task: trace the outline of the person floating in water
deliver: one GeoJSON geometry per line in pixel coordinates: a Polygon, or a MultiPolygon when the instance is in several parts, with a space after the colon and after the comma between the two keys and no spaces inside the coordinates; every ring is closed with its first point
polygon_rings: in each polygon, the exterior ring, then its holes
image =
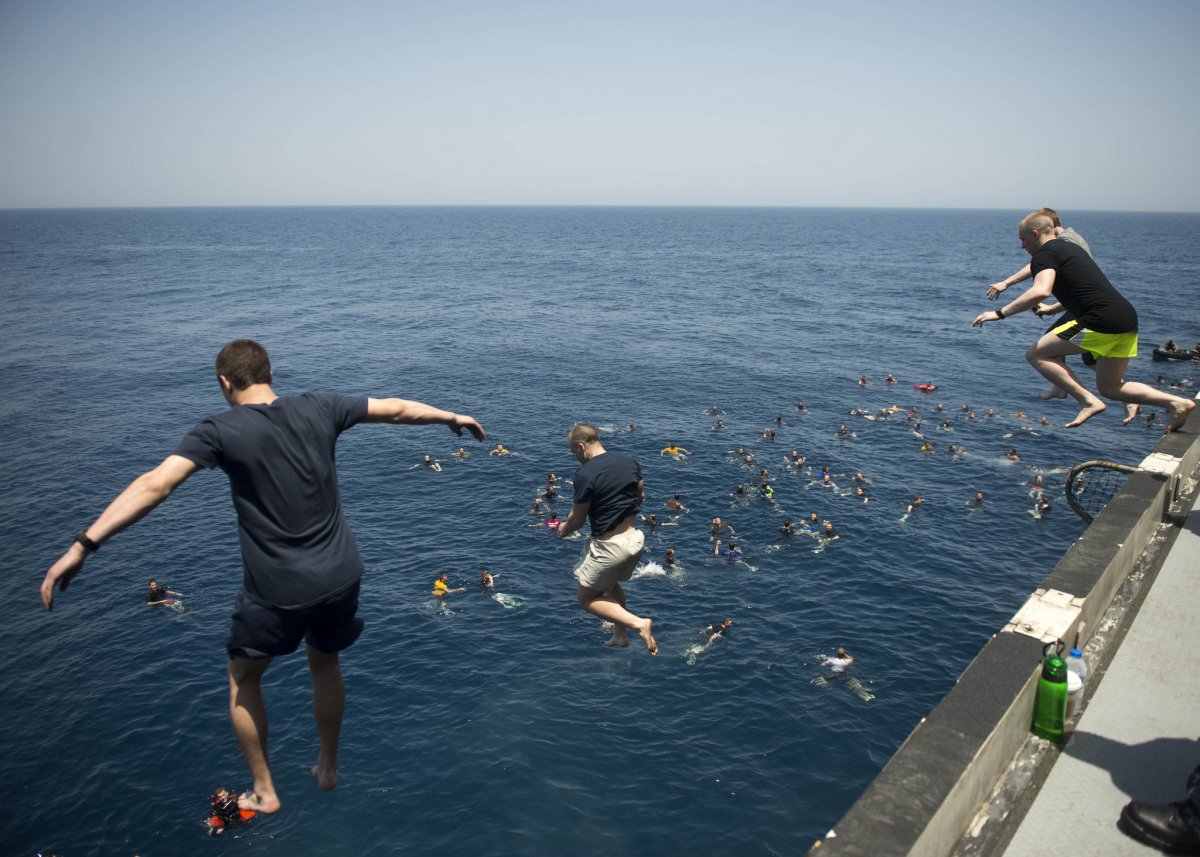
{"type": "Polygon", "coordinates": [[[492,574],[486,569],[481,570],[480,585],[481,589],[488,591],[492,591],[494,588],[495,579],[499,577],[499,574],[492,574]]]}
{"type": "Polygon", "coordinates": [[[743,558],[743,552],[736,545],[733,541],[730,541],[726,549],[722,551],[722,542],[719,538],[715,543],[714,548],[714,556],[722,557],[730,561],[735,562],[743,558]]]}
{"type": "Polygon", "coordinates": [[[626,453],[606,451],[595,426],[581,422],[568,432],[568,445],[580,466],[574,476],[574,500],[568,519],[558,530],[558,537],[564,538],[581,528],[585,520],[590,522],[591,534],[574,572],[577,582],[577,600],[581,608],[612,624],[614,634],[605,644],[611,647],[628,646],[628,631],[633,630],[642,638],[650,655],[658,655],[658,647],[653,635],[653,619],[638,616],[627,609],[625,593],[620,584],[629,580],[644,550],[644,535],[635,525],[636,514],[644,501],[644,482],[638,462],[626,453]]]}
{"type": "Polygon", "coordinates": [[[825,521],[822,528],[821,538],[827,541],[831,541],[840,538],[839,534],[836,531],[831,521],[825,521]]]}
{"type": "Polygon", "coordinates": [[[471,453],[465,449],[465,447],[461,447],[450,455],[457,458],[464,459],[470,457],[471,453]]]}
{"type": "Polygon", "coordinates": [[[546,502],[551,502],[558,497],[557,491],[553,484],[554,483],[548,483],[545,487],[543,496],[546,502]]]}
{"type": "Polygon", "coordinates": [[[785,539],[791,537],[793,534],[793,524],[792,520],[789,516],[780,528],[779,533],[780,537],[785,539]]]}
{"type": "Polygon", "coordinates": [[[665,505],[668,510],[676,510],[684,512],[687,512],[687,509],[682,502],[679,494],[675,493],[671,498],[667,500],[665,505]]]}
{"type": "Polygon", "coordinates": [[[796,404],[796,408],[798,412],[807,412],[807,406],[803,400],[799,400],[796,404]]]}
{"type": "Polygon", "coordinates": [[[231,827],[245,826],[257,814],[254,810],[238,809],[238,795],[221,786],[210,795],[210,815],[206,821],[209,836],[216,836],[222,834],[231,827]]]}
{"type": "Polygon", "coordinates": [[[548,528],[555,529],[560,529],[562,524],[555,511],[551,511],[550,516],[545,523],[548,528]]]}
{"type": "Polygon", "coordinates": [[[713,518],[711,524],[711,532],[714,534],[719,534],[732,529],[729,524],[725,522],[719,516],[713,518]]]}
{"type": "Polygon", "coordinates": [[[971,500],[965,501],[965,505],[975,508],[982,508],[984,505],[985,496],[983,491],[977,491],[974,498],[971,500]]]}
{"type": "Polygon", "coordinates": [[[921,445],[920,450],[923,453],[930,453],[934,452],[934,446],[928,441],[926,441],[921,445]]]}
{"type": "Polygon", "coordinates": [[[910,515],[924,503],[923,498],[916,496],[907,507],[906,514],[910,515]]]}
{"type": "Polygon", "coordinates": [[[313,393],[280,397],[273,392],[271,364],[265,347],[253,340],[235,340],[223,346],[215,362],[216,379],[228,409],[204,418],[158,466],[134,480],[93,522],[76,535],[70,547],[47,571],[39,592],[45,610],[53,608],[55,590],[64,591],[105,541],[142,520],[199,469],[219,467],[227,472],[242,539],[242,583],[226,643],[231,722],[254,782],[237,800],[241,809],[272,813],[281,808],[267,759],[268,716],[260,684],[274,657],[289,655],[305,641],[313,690],[313,707],[320,749],[311,772],[321,789],[332,790],[338,781],[338,745],[346,696],[338,656],[358,639],[364,624],[357,614],[363,562],[340,505],[334,447],[341,433],[363,422],[396,425],[443,424],[460,437],[465,429],[479,441],[487,436],[477,420],[415,401],[313,393]]]}
{"type": "Polygon", "coordinates": [[[437,597],[442,597],[459,592],[465,591],[466,587],[449,588],[448,579],[448,574],[444,572],[438,576],[433,585],[432,594],[437,597]]]}
{"type": "Polygon", "coordinates": [[[489,451],[489,455],[498,456],[503,456],[510,455],[511,451],[504,446],[503,443],[498,442],[494,448],[489,451]]]}
{"type": "Polygon", "coordinates": [[[860,378],[858,381],[858,385],[863,387],[867,386],[869,382],[865,376],[860,376],[860,378]]]}
{"type": "Polygon", "coordinates": [[[870,701],[875,698],[856,678],[848,674],[849,667],[854,663],[855,659],[844,647],[839,646],[836,650],[835,656],[823,659],[818,666],[829,669],[828,675],[818,675],[811,682],[814,686],[823,687],[835,680],[842,681],[857,695],[864,701],[870,701]]]}
{"type": "Polygon", "coordinates": [[[674,548],[667,548],[664,555],[663,565],[667,568],[673,568],[677,566],[676,552],[674,548]]]}
{"type": "Polygon", "coordinates": [[[675,444],[671,444],[660,451],[660,457],[663,455],[669,455],[676,458],[689,455],[689,451],[675,444]]]}
{"type": "Polygon", "coordinates": [[[734,623],[731,618],[725,617],[718,622],[710,625],[705,628],[703,632],[706,638],[705,648],[710,647],[717,639],[728,635],[734,623]]]}
{"type": "Polygon", "coordinates": [[[890,373],[885,376],[884,381],[888,384],[895,384],[896,380],[894,376],[890,373]]]}
{"type": "Polygon", "coordinates": [[[427,468],[439,473],[442,469],[440,463],[432,459],[430,455],[423,455],[422,464],[427,468]]]}
{"type": "Polygon", "coordinates": [[[169,605],[173,603],[171,596],[179,596],[182,594],[171,590],[164,586],[160,586],[155,579],[150,579],[148,583],[148,589],[145,601],[148,606],[165,605],[169,605]]]}
{"type": "Polygon", "coordinates": [[[1013,461],[1019,461],[1020,458],[1015,448],[1010,448],[1006,454],[1007,458],[1013,461]]]}
{"type": "Polygon", "coordinates": [[[544,500],[540,497],[534,497],[531,508],[527,511],[531,514],[540,514],[544,512],[544,500]]]}

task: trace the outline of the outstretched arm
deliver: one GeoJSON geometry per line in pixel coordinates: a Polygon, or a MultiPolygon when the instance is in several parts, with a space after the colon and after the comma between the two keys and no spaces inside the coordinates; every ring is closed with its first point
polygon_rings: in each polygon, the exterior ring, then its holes
{"type": "Polygon", "coordinates": [[[1001,281],[990,285],[988,289],[987,296],[988,300],[993,300],[997,297],[1010,286],[1028,279],[1032,274],[1030,264],[1026,264],[1022,269],[1001,281]]]}
{"type": "Polygon", "coordinates": [[[1056,271],[1052,268],[1045,268],[1038,273],[1032,285],[1018,298],[997,311],[989,311],[979,314],[973,322],[973,326],[982,326],[985,322],[998,320],[1033,307],[1051,295],[1056,277],[1056,271]]]}
{"type": "MultiPolygon", "coordinates": [[[[183,456],[171,455],[154,469],[138,477],[110,504],[93,524],[84,530],[86,537],[99,544],[140,520],[162,502],[200,466],[183,456]]],[[[47,611],[52,609],[55,585],[61,591],[65,591],[71,581],[82,569],[88,551],[76,541],[51,567],[43,580],[40,591],[42,603],[47,611]]]]}
{"type": "Polygon", "coordinates": [[[445,424],[457,435],[461,436],[463,429],[467,429],[477,440],[484,440],[486,435],[482,426],[473,417],[441,410],[421,402],[395,398],[381,399],[369,398],[368,403],[368,412],[365,422],[419,425],[436,424],[445,424]]]}

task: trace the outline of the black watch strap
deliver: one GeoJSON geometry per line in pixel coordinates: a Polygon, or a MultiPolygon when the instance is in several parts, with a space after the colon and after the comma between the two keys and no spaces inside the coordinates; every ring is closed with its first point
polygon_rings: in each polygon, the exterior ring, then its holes
{"type": "Polygon", "coordinates": [[[81,530],[74,538],[75,541],[82,545],[86,553],[93,553],[99,550],[101,545],[88,537],[85,530],[81,530]]]}

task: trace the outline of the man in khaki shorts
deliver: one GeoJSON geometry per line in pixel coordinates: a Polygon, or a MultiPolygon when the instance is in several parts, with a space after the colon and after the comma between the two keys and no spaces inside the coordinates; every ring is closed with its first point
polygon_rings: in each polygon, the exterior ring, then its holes
{"type": "Polygon", "coordinates": [[[574,475],[574,501],[568,518],[557,530],[560,539],[580,529],[585,519],[590,521],[591,535],[574,573],[578,582],[577,599],[582,608],[613,624],[613,636],[604,644],[613,647],[628,646],[628,630],[633,630],[643,639],[650,655],[657,655],[658,649],[652,634],[652,619],[639,617],[626,609],[626,598],[619,581],[629,580],[643,550],[645,536],[634,526],[635,516],[644,499],[644,484],[639,465],[630,455],[617,452],[609,453],[602,446],[596,426],[579,423],[568,434],[569,446],[581,466],[574,475]]]}

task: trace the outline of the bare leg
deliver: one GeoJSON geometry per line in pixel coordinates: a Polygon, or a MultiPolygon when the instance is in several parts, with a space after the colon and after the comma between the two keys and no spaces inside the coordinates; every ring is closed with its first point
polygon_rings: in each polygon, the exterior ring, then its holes
{"type": "Polygon", "coordinates": [[[626,629],[634,629],[646,644],[648,652],[652,655],[657,655],[657,646],[652,634],[652,619],[637,617],[625,608],[625,598],[622,588],[618,584],[606,592],[598,592],[579,585],[577,589],[577,600],[581,607],[591,613],[615,625],[614,638],[607,644],[621,646],[621,642],[613,642],[624,637],[627,645],[626,629]]]}
{"type": "Polygon", "coordinates": [[[338,778],[338,762],[337,753],[345,702],[345,691],[338,653],[324,653],[307,645],[308,662],[313,686],[313,708],[320,744],[318,760],[311,770],[321,789],[330,790],[335,788],[338,778]]]}
{"type": "Polygon", "coordinates": [[[253,778],[253,789],[238,797],[239,808],[273,814],[280,809],[281,804],[274,787],[269,768],[267,753],[268,725],[267,713],[261,690],[261,679],[272,658],[254,659],[235,657],[229,661],[228,671],[230,686],[230,714],[233,728],[253,778]]]}
{"type": "Polygon", "coordinates": [[[1068,395],[1066,391],[1054,384],[1049,390],[1042,392],[1038,397],[1043,400],[1058,399],[1064,399],[1068,397],[1068,395]]]}
{"type": "Polygon", "coordinates": [[[1067,341],[1063,340],[1051,333],[1043,336],[1026,354],[1027,359],[1035,369],[1057,387],[1065,391],[1080,404],[1081,408],[1075,418],[1066,424],[1067,428],[1079,426],[1088,419],[1105,410],[1106,406],[1100,399],[1084,387],[1065,362],[1065,357],[1070,354],[1082,353],[1081,349],[1067,341]]]}
{"type": "Polygon", "coordinates": [[[1097,383],[1101,394],[1109,398],[1130,403],[1164,407],[1170,412],[1165,432],[1176,431],[1184,425],[1195,406],[1194,401],[1162,392],[1145,384],[1126,381],[1123,376],[1129,362],[1128,358],[1099,358],[1096,365],[1097,383]]]}

